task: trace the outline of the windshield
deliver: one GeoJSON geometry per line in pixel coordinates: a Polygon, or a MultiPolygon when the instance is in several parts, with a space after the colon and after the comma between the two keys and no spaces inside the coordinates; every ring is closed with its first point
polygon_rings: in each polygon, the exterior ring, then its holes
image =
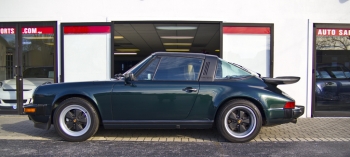
{"type": "Polygon", "coordinates": [[[151,57],[152,59],[153,55],[151,55],[142,61],[138,63],[134,66],[124,73],[125,74],[133,72],[132,73],[134,74],[146,63],[150,60],[151,57]]]}
{"type": "Polygon", "coordinates": [[[252,74],[247,70],[241,66],[230,63],[219,58],[216,73],[215,79],[223,79],[238,78],[252,76],[252,74]]]}

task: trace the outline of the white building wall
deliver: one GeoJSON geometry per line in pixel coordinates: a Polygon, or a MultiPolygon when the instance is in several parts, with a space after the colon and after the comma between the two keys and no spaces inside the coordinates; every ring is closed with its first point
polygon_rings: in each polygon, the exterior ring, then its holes
{"type": "Polygon", "coordinates": [[[190,21],[221,21],[229,23],[270,23],[274,24],[274,76],[300,76],[301,80],[296,84],[279,87],[296,99],[296,103],[307,106],[307,112],[303,116],[311,117],[311,98],[312,44],[312,31],[314,23],[345,23],[350,24],[350,0],[292,0],[288,1],[274,0],[252,0],[248,1],[228,0],[223,0],[219,1],[215,0],[105,0],[101,1],[95,0],[62,0],[58,1],[36,0],[27,1],[17,0],[0,0],[0,22],[44,21],[58,21],[59,23],[70,22],[93,22],[126,21],[190,21]]]}

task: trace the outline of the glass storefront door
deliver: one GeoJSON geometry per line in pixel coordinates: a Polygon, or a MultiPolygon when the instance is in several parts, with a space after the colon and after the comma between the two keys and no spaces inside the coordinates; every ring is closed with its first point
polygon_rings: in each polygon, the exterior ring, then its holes
{"type": "Polygon", "coordinates": [[[21,114],[23,109],[23,104],[30,103],[32,99],[32,94],[36,87],[45,83],[54,83],[55,81],[54,63],[56,51],[55,42],[55,30],[56,23],[44,23],[35,22],[31,23],[12,23],[13,27],[3,27],[1,26],[7,24],[0,24],[0,31],[2,27],[3,29],[0,35],[0,80],[1,84],[0,95],[0,113],[17,113],[21,114]]]}
{"type": "Polygon", "coordinates": [[[314,96],[315,100],[314,109],[314,116],[347,116],[346,111],[350,116],[350,46],[350,26],[346,27],[346,26],[330,26],[326,27],[320,27],[316,28],[316,38],[315,42],[316,54],[315,53],[316,61],[314,73],[315,77],[315,92],[314,96]]]}
{"type": "Polygon", "coordinates": [[[16,38],[17,33],[16,32],[16,24],[2,24],[0,27],[0,87],[1,85],[0,94],[0,112],[10,112],[15,113],[17,112],[16,91],[16,86],[17,82],[15,77],[17,72],[16,72],[18,65],[16,59],[18,55],[18,52],[16,48],[17,43],[16,38]]]}

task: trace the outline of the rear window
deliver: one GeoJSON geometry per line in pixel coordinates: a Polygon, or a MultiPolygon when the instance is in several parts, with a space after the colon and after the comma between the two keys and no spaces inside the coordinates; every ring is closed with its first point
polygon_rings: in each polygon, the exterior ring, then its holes
{"type": "Polygon", "coordinates": [[[249,72],[228,62],[221,59],[219,59],[216,71],[215,79],[225,79],[238,78],[251,76],[253,75],[249,72]]]}

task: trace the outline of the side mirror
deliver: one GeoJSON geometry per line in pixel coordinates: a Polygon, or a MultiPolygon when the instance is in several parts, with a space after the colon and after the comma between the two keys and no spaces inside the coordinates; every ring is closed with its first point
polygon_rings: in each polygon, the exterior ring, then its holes
{"type": "Polygon", "coordinates": [[[126,85],[131,84],[133,83],[131,82],[135,80],[134,74],[132,73],[126,73],[128,74],[124,74],[124,80],[126,85]]]}

